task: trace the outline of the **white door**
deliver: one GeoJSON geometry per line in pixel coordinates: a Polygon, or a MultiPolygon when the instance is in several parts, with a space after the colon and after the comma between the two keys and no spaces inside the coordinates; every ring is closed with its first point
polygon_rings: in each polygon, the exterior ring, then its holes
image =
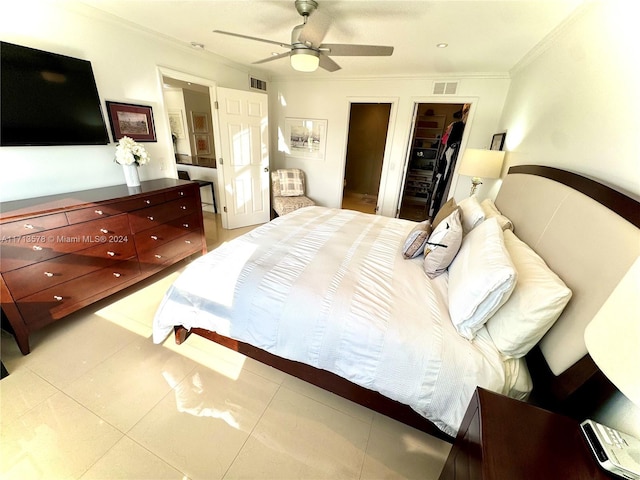
{"type": "Polygon", "coordinates": [[[217,91],[221,154],[222,161],[218,160],[218,170],[222,169],[223,187],[220,196],[223,200],[222,211],[223,227],[231,229],[268,222],[270,218],[269,165],[268,126],[267,115],[268,103],[266,94],[229,89],[218,87],[217,91]]]}

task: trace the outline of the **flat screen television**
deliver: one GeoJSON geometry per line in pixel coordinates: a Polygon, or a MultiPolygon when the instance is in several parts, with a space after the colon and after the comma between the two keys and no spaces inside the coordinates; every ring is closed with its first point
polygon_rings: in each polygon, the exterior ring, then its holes
{"type": "Polygon", "coordinates": [[[0,146],[91,145],[108,144],[109,140],[91,64],[87,61],[0,41],[0,146]]]}

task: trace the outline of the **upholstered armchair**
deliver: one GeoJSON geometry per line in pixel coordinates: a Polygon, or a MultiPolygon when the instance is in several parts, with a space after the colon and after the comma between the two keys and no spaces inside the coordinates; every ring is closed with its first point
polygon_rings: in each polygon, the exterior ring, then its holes
{"type": "Polygon", "coordinates": [[[316,205],[314,201],[305,196],[305,184],[304,173],[299,169],[280,169],[271,173],[273,202],[272,206],[277,215],[281,216],[303,207],[316,205]]]}

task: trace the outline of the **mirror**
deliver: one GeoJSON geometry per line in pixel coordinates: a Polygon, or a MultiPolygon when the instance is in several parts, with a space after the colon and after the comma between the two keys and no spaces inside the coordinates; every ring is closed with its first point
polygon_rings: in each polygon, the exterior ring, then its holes
{"type": "Polygon", "coordinates": [[[210,168],[216,168],[216,150],[214,142],[211,102],[208,87],[178,80],[163,76],[163,94],[172,134],[173,145],[176,163],[180,165],[191,165],[210,168]]]}

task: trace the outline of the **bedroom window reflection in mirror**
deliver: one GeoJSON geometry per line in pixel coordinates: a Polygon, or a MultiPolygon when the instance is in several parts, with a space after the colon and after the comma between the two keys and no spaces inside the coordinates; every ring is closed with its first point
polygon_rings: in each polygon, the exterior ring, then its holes
{"type": "Polygon", "coordinates": [[[216,148],[214,141],[210,95],[208,87],[174,79],[163,76],[163,94],[172,136],[172,141],[176,163],[180,165],[192,165],[211,168],[216,168],[216,148]]]}

